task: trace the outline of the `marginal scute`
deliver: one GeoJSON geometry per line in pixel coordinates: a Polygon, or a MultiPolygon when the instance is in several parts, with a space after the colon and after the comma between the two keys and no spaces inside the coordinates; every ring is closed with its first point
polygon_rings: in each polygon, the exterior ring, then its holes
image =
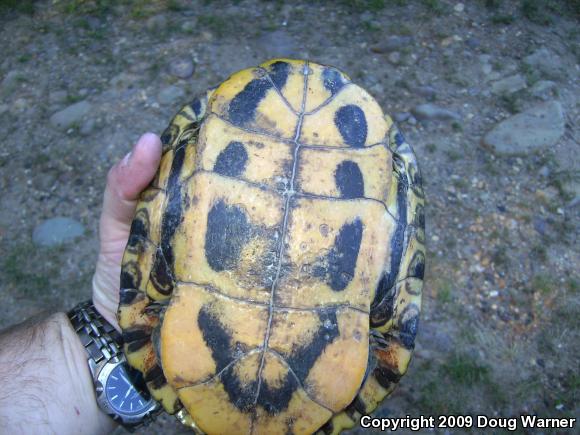
{"type": "Polygon", "coordinates": [[[300,434],[320,431],[336,434],[355,425],[362,414],[369,414],[390,393],[407,370],[418,329],[425,261],[425,205],[421,175],[413,150],[373,98],[338,69],[301,60],[275,59],[237,73],[184,107],[176,114],[162,135],[163,153],[158,173],[139,199],[123,259],[120,281],[119,323],[125,340],[124,348],[129,364],[141,372],[153,397],[170,413],[179,413],[205,433],[300,434]]]}

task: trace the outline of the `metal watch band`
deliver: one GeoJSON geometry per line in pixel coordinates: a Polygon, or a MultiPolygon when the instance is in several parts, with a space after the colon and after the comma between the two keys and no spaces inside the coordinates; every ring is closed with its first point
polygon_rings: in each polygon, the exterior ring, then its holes
{"type": "Polygon", "coordinates": [[[91,368],[109,360],[121,353],[122,338],[120,333],[98,313],[90,300],[79,304],[68,313],[68,316],[74,329],[77,333],[82,343],[89,355],[89,364],[91,368]]]}

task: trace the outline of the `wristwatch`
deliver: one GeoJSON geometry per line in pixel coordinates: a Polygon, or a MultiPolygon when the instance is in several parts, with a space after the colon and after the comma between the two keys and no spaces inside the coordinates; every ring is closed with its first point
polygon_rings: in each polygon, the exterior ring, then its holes
{"type": "Polygon", "coordinates": [[[88,362],[94,385],[97,403],[100,409],[126,428],[131,431],[148,424],[161,412],[161,407],[150,395],[140,372],[130,367],[122,351],[122,335],[98,313],[91,301],[87,301],[79,304],[67,314],[74,329],[77,333],[88,354],[88,362]]]}

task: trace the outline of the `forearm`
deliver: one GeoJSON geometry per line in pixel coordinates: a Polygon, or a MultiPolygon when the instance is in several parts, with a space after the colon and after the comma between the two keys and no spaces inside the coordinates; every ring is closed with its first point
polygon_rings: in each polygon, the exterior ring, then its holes
{"type": "Polygon", "coordinates": [[[12,328],[0,334],[0,418],[3,432],[16,434],[107,434],[115,427],[113,421],[97,407],[92,380],[88,367],[86,352],[64,313],[58,313],[41,320],[12,328]]]}

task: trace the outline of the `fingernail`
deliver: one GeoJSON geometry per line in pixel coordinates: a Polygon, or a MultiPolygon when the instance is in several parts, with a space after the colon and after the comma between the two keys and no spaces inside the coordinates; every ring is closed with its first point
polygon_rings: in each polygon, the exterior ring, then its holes
{"type": "Polygon", "coordinates": [[[122,159],[121,166],[128,166],[132,155],[133,153],[133,151],[130,151],[130,152],[126,154],[124,158],[122,159]]]}

